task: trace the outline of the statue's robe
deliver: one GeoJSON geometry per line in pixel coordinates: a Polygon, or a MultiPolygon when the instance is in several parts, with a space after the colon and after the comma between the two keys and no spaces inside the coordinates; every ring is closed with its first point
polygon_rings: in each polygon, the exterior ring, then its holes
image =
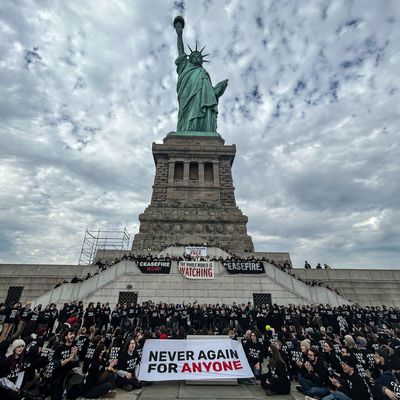
{"type": "Polygon", "coordinates": [[[178,77],[177,90],[179,107],[177,131],[216,132],[217,109],[218,101],[208,73],[203,67],[191,64],[188,60],[186,54],[178,57],[176,61],[178,77]]]}

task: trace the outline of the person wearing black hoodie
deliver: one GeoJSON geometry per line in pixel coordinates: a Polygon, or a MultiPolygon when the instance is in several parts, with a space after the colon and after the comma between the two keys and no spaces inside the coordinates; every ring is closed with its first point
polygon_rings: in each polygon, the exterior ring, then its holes
{"type": "Polygon", "coordinates": [[[371,390],[374,400],[382,400],[393,399],[398,400],[397,394],[400,395],[400,386],[394,374],[392,369],[400,369],[400,358],[393,354],[389,362],[389,356],[385,349],[379,349],[374,353],[375,362],[376,366],[381,370],[381,374],[373,383],[371,390]]]}
{"type": "Polygon", "coordinates": [[[258,339],[257,333],[251,330],[250,339],[244,345],[244,350],[248,361],[254,375],[259,380],[261,373],[261,364],[263,356],[262,351],[262,346],[258,339]]]}
{"type": "Polygon", "coordinates": [[[84,386],[84,396],[87,398],[94,398],[105,397],[109,398],[115,396],[115,377],[113,369],[118,361],[114,359],[110,361],[108,366],[105,365],[106,346],[101,343],[96,346],[93,356],[92,361],[89,367],[84,386]]]}
{"type": "Polygon", "coordinates": [[[7,341],[0,342],[0,398],[10,400],[17,400],[20,398],[18,389],[13,382],[9,380],[8,376],[11,371],[9,362],[6,356],[7,350],[11,342],[7,341]]]}
{"type": "Polygon", "coordinates": [[[335,399],[344,400],[370,400],[372,399],[370,390],[366,382],[356,371],[357,359],[352,355],[342,357],[342,368],[344,372],[344,376],[338,379],[334,378],[330,378],[331,383],[337,389],[327,396],[323,397],[323,400],[331,400],[335,399]]]}
{"type": "Polygon", "coordinates": [[[335,351],[333,342],[330,340],[326,340],[323,344],[322,349],[323,347],[323,353],[322,353],[327,366],[331,370],[335,370],[333,371],[339,372],[341,371],[341,367],[340,360],[335,351]]]}
{"type": "Polygon", "coordinates": [[[261,386],[266,390],[267,394],[289,394],[291,387],[288,370],[286,365],[282,358],[278,349],[272,344],[268,349],[267,354],[269,359],[268,366],[268,372],[264,375],[261,376],[261,386]]]}
{"type": "Polygon", "coordinates": [[[136,348],[137,347],[135,339],[131,339],[126,342],[124,350],[120,355],[118,359],[118,362],[116,367],[117,373],[116,383],[118,387],[123,387],[126,391],[130,391],[137,388],[141,388],[142,384],[138,381],[135,375],[135,370],[137,365],[139,364],[140,358],[136,348]]]}
{"type": "Polygon", "coordinates": [[[330,392],[326,387],[329,383],[329,371],[325,363],[324,359],[317,350],[310,349],[308,352],[308,361],[304,363],[302,370],[300,372],[298,381],[301,387],[295,386],[298,390],[308,396],[312,397],[316,396],[320,397],[328,395],[330,392]]]}

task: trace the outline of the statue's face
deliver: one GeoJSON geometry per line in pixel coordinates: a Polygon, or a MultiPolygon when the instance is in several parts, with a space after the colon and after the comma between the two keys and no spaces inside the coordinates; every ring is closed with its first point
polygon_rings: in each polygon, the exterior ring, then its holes
{"type": "Polygon", "coordinates": [[[191,64],[199,66],[202,66],[202,56],[200,52],[196,52],[196,51],[190,55],[189,60],[191,64]]]}

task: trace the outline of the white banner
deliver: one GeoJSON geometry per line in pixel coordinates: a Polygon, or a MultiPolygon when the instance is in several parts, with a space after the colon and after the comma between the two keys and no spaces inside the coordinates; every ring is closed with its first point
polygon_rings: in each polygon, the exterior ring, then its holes
{"type": "Polygon", "coordinates": [[[144,345],[138,378],[142,381],[196,380],[234,379],[241,378],[252,378],[253,374],[248,362],[241,343],[230,339],[200,340],[171,340],[147,339],[144,345]]]}
{"type": "Polygon", "coordinates": [[[193,257],[206,257],[207,255],[207,248],[204,246],[186,246],[185,249],[185,254],[189,255],[193,257]]]}
{"type": "Polygon", "coordinates": [[[200,261],[180,261],[178,265],[178,269],[186,278],[193,279],[214,279],[214,262],[200,261]]]}

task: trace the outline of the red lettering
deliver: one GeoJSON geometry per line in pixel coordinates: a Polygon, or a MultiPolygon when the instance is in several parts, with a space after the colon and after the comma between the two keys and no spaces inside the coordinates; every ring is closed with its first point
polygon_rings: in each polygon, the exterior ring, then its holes
{"type": "Polygon", "coordinates": [[[221,362],[214,362],[214,371],[219,372],[222,370],[222,366],[221,362]],[[218,365],[218,369],[217,367],[218,365]]]}
{"type": "Polygon", "coordinates": [[[201,364],[203,363],[199,362],[197,363],[192,363],[192,370],[193,374],[195,372],[202,372],[201,364]]]}
{"type": "Polygon", "coordinates": [[[192,372],[188,363],[184,363],[182,367],[181,372],[192,372]]]}
{"type": "Polygon", "coordinates": [[[241,364],[240,360],[237,360],[233,361],[233,368],[236,370],[238,370],[243,368],[241,364]]]}
{"type": "Polygon", "coordinates": [[[212,362],[208,362],[207,364],[207,362],[203,362],[203,365],[207,373],[208,372],[209,372],[211,368],[212,364],[212,362]]]}
{"type": "Polygon", "coordinates": [[[228,371],[233,370],[233,366],[231,361],[225,362],[227,361],[223,361],[222,363],[223,369],[224,371],[228,371]]]}

